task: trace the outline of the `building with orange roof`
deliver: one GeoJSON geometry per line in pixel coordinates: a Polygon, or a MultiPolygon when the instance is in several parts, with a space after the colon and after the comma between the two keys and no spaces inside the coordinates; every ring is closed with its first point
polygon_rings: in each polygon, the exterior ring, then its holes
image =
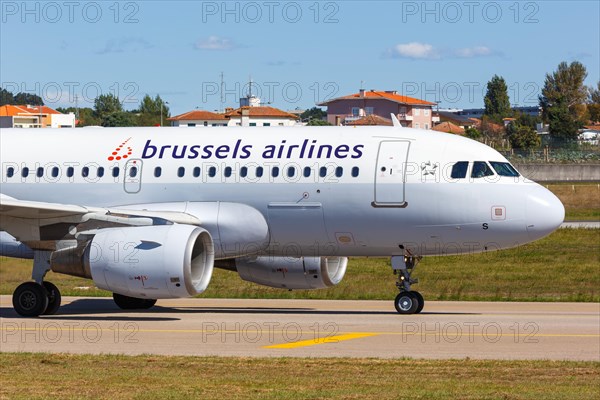
{"type": "Polygon", "coordinates": [[[433,130],[440,132],[450,133],[453,134],[464,135],[465,131],[465,129],[461,126],[459,126],[448,121],[445,121],[440,123],[433,127],[433,130]]]}
{"type": "Polygon", "coordinates": [[[279,126],[295,126],[300,118],[299,115],[293,114],[273,107],[261,105],[260,98],[254,96],[250,93],[245,97],[240,99],[240,107],[236,109],[230,108],[226,108],[223,113],[216,113],[200,110],[193,111],[169,118],[173,126],[279,126]]]}
{"type": "Polygon", "coordinates": [[[391,119],[386,118],[373,114],[366,116],[361,118],[347,123],[346,126],[393,126],[393,123],[391,119]]]}
{"type": "Polygon", "coordinates": [[[0,128],[71,128],[76,126],[75,116],[73,113],[63,114],[49,107],[45,106],[17,105],[5,105],[0,107],[0,128]]]}
{"type": "Polygon", "coordinates": [[[300,116],[269,106],[251,105],[249,106],[243,106],[239,108],[226,110],[225,115],[229,120],[229,126],[295,126],[300,116]]]}
{"type": "Polygon", "coordinates": [[[227,126],[229,119],[224,114],[201,110],[195,110],[172,117],[168,119],[171,123],[172,126],[188,126],[192,127],[197,126],[227,126]]]}
{"type": "Polygon", "coordinates": [[[328,122],[335,125],[345,125],[369,115],[376,115],[388,119],[392,113],[396,116],[403,126],[420,129],[431,129],[433,121],[432,114],[435,103],[407,96],[402,95],[395,91],[377,91],[373,90],[367,91],[362,89],[357,93],[340,97],[320,103],[317,105],[327,107],[328,122]]]}

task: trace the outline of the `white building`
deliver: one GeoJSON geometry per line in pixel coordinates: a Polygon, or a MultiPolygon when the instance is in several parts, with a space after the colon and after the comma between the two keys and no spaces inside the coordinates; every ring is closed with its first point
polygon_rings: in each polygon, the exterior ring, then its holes
{"type": "Polygon", "coordinates": [[[63,114],[46,106],[16,105],[5,105],[0,107],[0,127],[5,128],[72,128],[76,126],[76,121],[74,113],[63,114]]]}
{"type": "Polygon", "coordinates": [[[269,106],[261,106],[260,98],[250,95],[240,99],[240,107],[236,109],[230,108],[225,109],[225,113],[215,113],[201,110],[197,110],[186,113],[170,118],[172,126],[278,126],[292,126],[297,124],[300,116],[269,106]]]}
{"type": "Polygon", "coordinates": [[[191,127],[200,126],[227,126],[228,122],[228,118],[223,114],[200,110],[195,110],[183,114],[172,117],[168,119],[171,123],[172,126],[187,126],[191,127]]]}

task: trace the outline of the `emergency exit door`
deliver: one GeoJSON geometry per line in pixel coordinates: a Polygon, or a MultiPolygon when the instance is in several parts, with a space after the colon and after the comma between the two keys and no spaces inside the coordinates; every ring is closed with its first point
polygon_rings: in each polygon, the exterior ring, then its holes
{"type": "Polygon", "coordinates": [[[137,193],[141,191],[142,177],[142,160],[138,159],[132,159],[127,161],[125,168],[124,175],[124,189],[126,193],[133,194],[137,193]]]}

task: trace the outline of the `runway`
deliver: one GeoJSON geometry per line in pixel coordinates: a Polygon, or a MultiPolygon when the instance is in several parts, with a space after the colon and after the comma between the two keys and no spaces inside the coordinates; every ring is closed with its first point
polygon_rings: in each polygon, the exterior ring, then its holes
{"type": "Polygon", "coordinates": [[[91,353],[153,354],[172,355],[287,357],[369,357],[392,358],[403,357],[444,359],[448,358],[505,359],[600,360],[600,303],[427,302],[422,314],[403,316],[395,312],[392,301],[256,300],[224,299],[192,299],[160,300],[152,310],[141,312],[126,312],[118,309],[110,298],[65,298],[58,315],[29,319],[20,318],[12,309],[11,296],[0,296],[0,351],[91,353]]]}

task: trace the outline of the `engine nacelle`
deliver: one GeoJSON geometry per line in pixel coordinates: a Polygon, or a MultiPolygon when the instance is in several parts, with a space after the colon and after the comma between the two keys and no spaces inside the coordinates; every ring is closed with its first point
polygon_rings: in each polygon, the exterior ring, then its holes
{"type": "Polygon", "coordinates": [[[240,258],[235,260],[235,266],[239,275],[243,280],[271,287],[289,289],[319,289],[331,287],[340,283],[345,274],[348,261],[347,257],[302,257],[298,258],[278,257],[255,257],[253,258],[240,258]]]}
{"type": "Polygon", "coordinates": [[[51,261],[51,267],[53,271],[92,278],[97,287],[113,292],[133,297],[154,299],[188,297],[201,293],[207,288],[212,275],[214,264],[214,246],[210,234],[204,229],[192,225],[174,224],[176,225],[114,228],[101,229],[83,249],[67,249],[54,252],[51,261]]]}

